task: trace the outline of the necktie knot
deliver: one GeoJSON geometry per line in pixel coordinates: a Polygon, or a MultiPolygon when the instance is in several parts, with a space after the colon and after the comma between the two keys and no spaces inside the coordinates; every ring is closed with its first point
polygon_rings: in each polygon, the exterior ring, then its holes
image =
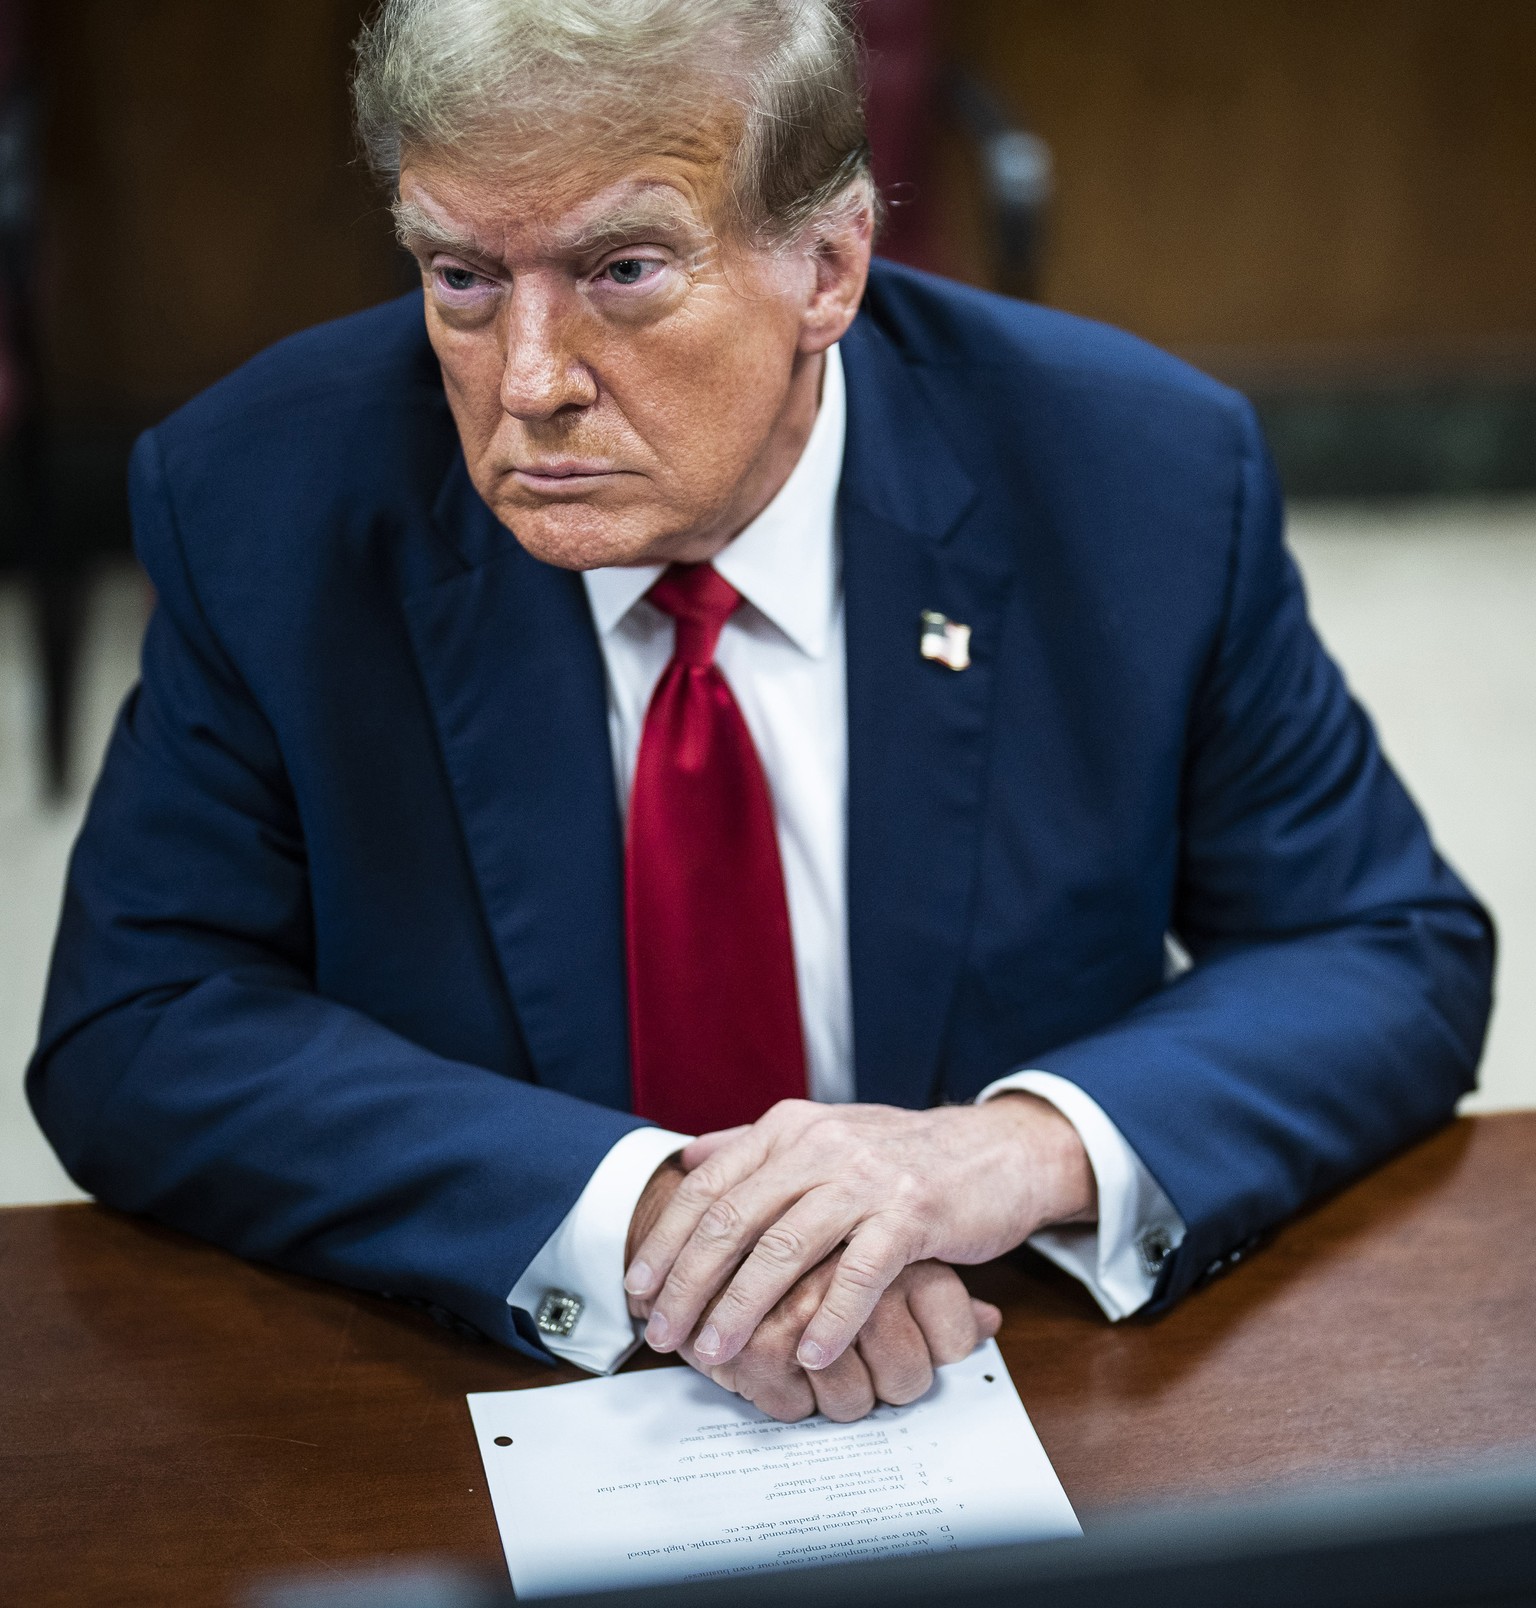
{"type": "Polygon", "coordinates": [[[676,621],[674,658],[685,665],[701,668],[711,665],[722,627],[742,601],[740,593],[708,564],[671,564],[646,593],[647,599],[676,621]]]}

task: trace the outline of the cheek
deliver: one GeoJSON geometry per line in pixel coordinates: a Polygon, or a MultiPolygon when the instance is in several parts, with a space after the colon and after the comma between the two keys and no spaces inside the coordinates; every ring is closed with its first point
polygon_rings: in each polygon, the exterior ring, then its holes
{"type": "Polygon", "coordinates": [[[721,316],[692,319],[683,330],[675,326],[640,341],[611,373],[610,392],[621,411],[674,476],[699,488],[740,475],[756,455],[784,404],[794,353],[793,337],[758,309],[742,318],[732,309],[721,316]]]}
{"type": "Polygon", "coordinates": [[[500,393],[503,365],[500,344],[493,328],[470,331],[453,330],[429,318],[429,338],[441,366],[446,394],[467,448],[472,443],[484,445],[495,432],[501,416],[500,393]]]}

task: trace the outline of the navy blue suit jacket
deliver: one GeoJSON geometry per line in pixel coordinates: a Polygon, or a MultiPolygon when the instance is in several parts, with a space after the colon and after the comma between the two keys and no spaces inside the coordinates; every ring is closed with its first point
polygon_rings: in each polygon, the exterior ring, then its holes
{"type": "MultiPolygon", "coordinates": [[[[614,1141],[629,1129],[619,820],[608,748],[603,667],[580,577],[534,561],[491,516],[469,483],[415,296],[283,342],[142,438],[131,471],[138,552],[159,593],[139,685],[123,710],[73,863],[30,1093],[40,1122],[82,1187],[257,1258],[437,1307],[522,1346],[504,1297],[614,1141]]],[[[877,264],[864,309],[844,342],[850,419],[842,491],[849,731],[848,894],[857,1088],[862,1099],[908,1106],[966,1098],[1009,1069],[1040,1066],[1079,1083],[1119,1126],[1189,1225],[1156,1298],[1166,1304],[1276,1221],[1444,1120],[1472,1081],[1489,1004],[1492,940],[1487,917],[1443,862],[1310,626],[1282,534],[1276,483],[1250,409],[1234,394],[1127,335],[877,264]],[[971,624],[973,665],[958,674],[917,654],[923,609],[971,624]],[[1165,986],[1165,931],[1197,964],[1165,986]]]]}

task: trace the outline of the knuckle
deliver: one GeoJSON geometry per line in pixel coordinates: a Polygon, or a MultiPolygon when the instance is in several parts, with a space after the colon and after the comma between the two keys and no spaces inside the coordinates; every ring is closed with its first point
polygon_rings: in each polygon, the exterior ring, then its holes
{"type": "Polygon", "coordinates": [[[978,1337],[974,1319],[963,1323],[958,1321],[930,1342],[930,1351],[933,1363],[943,1365],[959,1361],[968,1356],[975,1347],[978,1337]]]}
{"type": "Polygon", "coordinates": [[[911,1169],[903,1168],[896,1173],[889,1186],[889,1198],[893,1204],[909,1208],[923,1209],[927,1206],[929,1198],[927,1182],[922,1175],[911,1169]]]}
{"type": "Polygon", "coordinates": [[[855,1144],[854,1130],[844,1117],[823,1109],[807,1122],[800,1141],[811,1151],[819,1155],[831,1155],[844,1165],[851,1159],[855,1144]]]}
{"type": "Polygon", "coordinates": [[[802,1380],[794,1380],[786,1376],[782,1376],[757,1391],[754,1404],[780,1422],[793,1422],[805,1418],[815,1411],[815,1404],[808,1385],[802,1380]]]}
{"type": "Polygon", "coordinates": [[[703,1240],[718,1242],[732,1242],[739,1237],[743,1226],[741,1211],[727,1196],[713,1201],[700,1219],[696,1232],[703,1240]]]}
{"type": "Polygon", "coordinates": [[[890,1281],[885,1269],[868,1256],[851,1250],[843,1256],[839,1269],[839,1283],[851,1291],[866,1295],[883,1293],[890,1281]]]}
{"type": "Polygon", "coordinates": [[[821,1305],[821,1295],[815,1288],[799,1284],[784,1299],[776,1310],[775,1318],[785,1332],[800,1332],[821,1305]]]}
{"type": "Polygon", "coordinates": [[[931,1368],[924,1364],[922,1367],[912,1367],[881,1382],[881,1399],[894,1406],[904,1406],[918,1399],[927,1392],[932,1383],[933,1376],[931,1368]]]}
{"type": "Polygon", "coordinates": [[[789,1367],[805,1322],[809,1319],[810,1311],[800,1311],[790,1299],[780,1303],[758,1326],[750,1343],[758,1357],[777,1367],[789,1367]]]}
{"type": "Polygon", "coordinates": [[[783,1351],[788,1326],[780,1309],[775,1308],[759,1321],[737,1354],[738,1362],[755,1368],[772,1361],[774,1357],[783,1351]]]}
{"type": "Polygon", "coordinates": [[[761,1408],[777,1421],[789,1423],[799,1422],[812,1415],[815,1410],[814,1404],[790,1401],[782,1403],[776,1402],[771,1406],[760,1402],[761,1408]]]}
{"type": "Polygon", "coordinates": [[[916,1173],[905,1173],[893,1185],[888,1196],[888,1217],[890,1222],[898,1227],[902,1238],[915,1244],[923,1239],[934,1223],[942,1218],[945,1202],[928,1179],[916,1173]]]}
{"type": "Polygon", "coordinates": [[[796,1229],[782,1221],[773,1224],[760,1235],[756,1252],[765,1262],[774,1267],[798,1266],[804,1259],[807,1249],[805,1239],[796,1229]]]}
{"type": "Polygon", "coordinates": [[[690,1209],[704,1209],[719,1191],[710,1173],[711,1162],[707,1161],[698,1168],[684,1176],[673,1196],[674,1203],[690,1209]]]}
{"type": "Polygon", "coordinates": [[[822,1185],[817,1197],[832,1215],[844,1219],[857,1216],[859,1204],[856,1195],[843,1178],[839,1176],[822,1185]]]}

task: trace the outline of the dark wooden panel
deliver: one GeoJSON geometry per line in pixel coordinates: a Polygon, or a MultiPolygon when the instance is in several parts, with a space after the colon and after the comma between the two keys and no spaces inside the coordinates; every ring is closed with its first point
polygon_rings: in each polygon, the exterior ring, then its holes
{"type": "MultiPolygon", "coordinates": [[[[946,0],[951,50],[998,86],[1053,144],[1061,179],[1045,285],[1048,299],[1230,365],[1269,355],[1317,373],[1401,353],[1467,366],[1536,347],[1536,7],[1518,0],[946,0]]],[[[41,8],[47,100],[47,342],[56,407],[72,420],[148,418],[287,331],[381,298],[400,282],[379,197],[355,162],[344,83],[360,0],[250,0],[238,6],[191,0],[78,0],[41,8]]],[[[946,146],[954,266],[983,277],[986,262],[963,156],[946,146]]]]}
{"type": "Polygon", "coordinates": [[[1046,284],[1047,299],[1182,348],[1289,353],[1310,367],[1335,367],[1401,349],[1467,361],[1536,343],[1536,9],[1525,0],[1013,0],[957,0],[945,7],[955,53],[992,81],[1053,145],[1060,184],[1046,284]]]}
{"type": "Polygon", "coordinates": [[[397,286],[397,269],[382,199],[355,159],[345,81],[360,10],[358,0],[244,0],[238,5],[192,0],[73,0],[40,9],[43,75],[46,84],[44,330],[55,411],[70,419],[142,422],[217,378],[262,346],[296,329],[383,298],[397,286]]]}
{"type": "MultiPolygon", "coordinates": [[[[224,1604],[232,1583],[262,1572],[433,1552],[494,1565],[500,1553],[463,1394],[575,1378],[459,1338],[384,1302],[248,1266],[196,1242],[90,1206],[0,1211],[0,1511],[6,1515],[6,1601],[18,1605],[224,1604]]],[[[1084,1520],[1126,1501],[1193,1497],[1301,1477],[1335,1477],[1449,1463],[1536,1436],[1536,1113],[1465,1120],[1285,1231],[1277,1242],[1155,1324],[1106,1325],[1080,1290],[1028,1255],[975,1271],[974,1286],[1005,1307],[1002,1349],[1047,1448],[1084,1520]]]]}

